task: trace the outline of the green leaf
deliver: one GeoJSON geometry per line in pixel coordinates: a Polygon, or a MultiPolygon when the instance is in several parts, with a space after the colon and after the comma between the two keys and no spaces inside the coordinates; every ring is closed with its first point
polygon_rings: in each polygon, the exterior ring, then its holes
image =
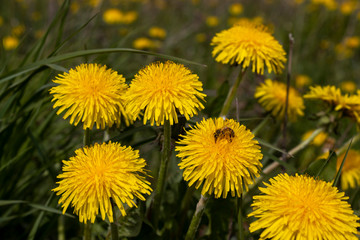
{"type": "Polygon", "coordinates": [[[326,159],[320,159],[313,162],[309,165],[305,172],[307,174],[311,176],[318,177],[326,181],[331,181],[336,171],[336,164],[337,158],[336,154],[332,154],[326,159]]]}
{"type": "Polygon", "coordinates": [[[336,174],[336,175],[334,179],[333,186],[337,186],[338,180],[339,182],[341,172],[344,164],[347,157],[348,152],[350,149],[352,142],[353,139],[352,138],[349,144],[343,159],[339,169],[336,174]]]}

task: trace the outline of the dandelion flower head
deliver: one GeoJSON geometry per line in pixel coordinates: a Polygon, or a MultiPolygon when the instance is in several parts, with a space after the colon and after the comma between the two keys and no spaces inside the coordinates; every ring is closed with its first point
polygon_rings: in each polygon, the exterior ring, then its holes
{"type": "Polygon", "coordinates": [[[204,107],[200,100],[204,100],[205,94],[202,93],[202,83],[198,80],[198,76],[194,74],[182,64],[178,64],[168,61],[164,63],[160,62],[153,63],[142,69],[137,73],[132,81],[127,95],[128,99],[128,103],[127,108],[130,113],[138,115],[140,111],[144,110],[143,121],[145,125],[149,119],[151,125],[163,125],[165,120],[169,120],[170,125],[178,122],[177,111],[182,115],[189,119],[204,107]]]}
{"type": "MultiPolygon", "coordinates": [[[[321,132],[315,137],[311,143],[315,145],[316,146],[320,146],[324,144],[328,137],[328,134],[322,131],[323,132],[321,132]]],[[[309,130],[311,131],[307,131],[302,137],[302,141],[304,141],[306,140],[313,134],[314,130],[309,130]]]]}
{"type": "MultiPolygon", "coordinates": [[[[265,110],[270,112],[275,117],[279,119],[283,118],[285,113],[286,99],[286,86],[284,83],[273,81],[270,79],[266,79],[264,83],[257,87],[254,95],[265,110]]],[[[290,121],[295,121],[298,116],[302,116],[304,115],[303,111],[305,107],[303,100],[297,90],[292,87],[289,88],[288,107],[288,116],[290,121]]]]}
{"type": "Polygon", "coordinates": [[[225,64],[241,64],[243,69],[247,68],[252,63],[252,71],[263,75],[265,66],[267,67],[269,74],[273,71],[277,74],[283,70],[286,59],[286,54],[283,48],[277,40],[271,35],[266,27],[260,24],[256,24],[248,22],[247,23],[239,24],[218,33],[213,38],[211,44],[214,48],[212,54],[216,61],[225,64]]]}
{"type": "Polygon", "coordinates": [[[280,174],[270,180],[270,183],[265,183],[266,188],[258,188],[263,194],[252,197],[255,199],[252,205],[254,211],[248,216],[253,216],[258,219],[249,226],[250,233],[260,229],[264,229],[260,235],[261,239],[267,239],[288,240],[292,239],[303,240],[333,239],[340,240],[358,239],[355,235],[360,224],[358,222],[359,218],[354,214],[347,200],[348,198],[342,192],[338,192],[337,188],[332,186],[331,183],[320,180],[316,180],[312,177],[299,175],[291,176],[284,174],[280,174]]]}
{"type": "Polygon", "coordinates": [[[182,160],[179,164],[180,169],[184,169],[183,174],[184,180],[189,182],[189,186],[195,185],[197,189],[203,184],[201,194],[210,194],[214,193],[215,198],[224,197],[225,199],[229,191],[234,196],[240,197],[244,189],[248,190],[248,185],[253,183],[253,178],[258,177],[262,165],[260,161],[262,156],[258,142],[254,140],[254,136],[246,127],[231,119],[225,120],[222,118],[204,120],[196,124],[196,126],[187,132],[183,139],[178,142],[178,146],[176,147],[177,155],[182,160]]]}
{"type": "Polygon", "coordinates": [[[134,198],[145,200],[143,194],[149,194],[152,190],[149,185],[150,183],[145,180],[145,160],[139,157],[139,152],[129,147],[122,146],[118,143],[110,143],[96,144],[90,147],[86,147],[75,151],[75,156],[63,161],[63,173],[57,176],[62,180],[56,183],[60,185],[53,190],[57,195],[61,195],[59,202],[62,206],[64,214],[71,203],[75,214],[79,215],[79,221],[85,223],[89,220],[93,223],[100,210],[103,221],[106,215],[111,223],[113,220],[113,213],[110,198],[115,202],[124,217],[126,214],[123,204],[127,204],[129,207],[136,206],[134,198]]]}
{"type": "MultiPolygon", "coordinates": [[[[356,186],[360,186],[360,152],[355,150],[350,149],[347,154],[346,159],[342,168],[341,175],[341,186],[342,190],[346,190],[350,188],[355,188],[356,186]]],[[[343,160],[345,156],[345,153],[342,154],[337,157],[337,169],[338,171],[340,167],[343,160]]]]}
{"type": "Polygon", "coordinates": [[[310,90],[306,95],[305,93],[304,98],[311,99],[316,99],[325,101],[332,105],[337,105],[337,104],[340,100],[342,97],[341,90],[332,85],[329,85],[325,86],[310,86],[310,90]]]}
{"type": "Polygon", "coordinates": [[[107,67],[96,64],[81,64],[74,69],[70,69],[69,73],[59,74],[53,82],[60,84],[50,89],[50,93],[53,97],[52,101],[55,101],[54,108],[59,107],[57,114],[59,114],[66,110],[65,115],[62,117],[65,119],[71,115],[70,124],[76,125],[82,120],[84,129],[88,128],[92,129],[96,122],[96,127],[104,129],[106,125],[110,127],[115,123],[120,126],[122,117],[127,125],[132,121],[125,108],[125,94],[128,88],[125,82],[125,78],[112,69],[107,69],[107,67]]]}

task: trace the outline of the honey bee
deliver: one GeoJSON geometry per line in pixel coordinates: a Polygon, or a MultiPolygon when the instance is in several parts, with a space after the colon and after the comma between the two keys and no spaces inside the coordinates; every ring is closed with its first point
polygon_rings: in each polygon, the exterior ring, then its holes
{"type": "Polygon", "coordinates": [[[226,126],[222,128],[216,130],[214,134],[215,143],[216,143],[218,139],[225,139],[229,141],[227,142],[232,142],[232,140],[235,136],[235,132],[229,127],[226,127],[226,126]]]}

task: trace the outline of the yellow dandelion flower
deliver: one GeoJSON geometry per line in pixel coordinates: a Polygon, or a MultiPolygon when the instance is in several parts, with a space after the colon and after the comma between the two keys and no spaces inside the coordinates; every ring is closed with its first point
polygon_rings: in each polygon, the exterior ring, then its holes
{"type": "Polygon", "coordinates": [[[76,125],[82,120],[84,129],[88,128],[92,129],[96,122],[96,127],[104,129],[106,125],[110,127],[115,123],[119,126],[123,117],[126,125],[130,124],[132,116],[130,117],[125,108],[125,94],[128,87],[125,82],[125,78],[112,69],[107,69],[107,67],[96,64],[82,64],[74,69],[70,69],[69,73],[59,74],[53,82],[60,84],[50,89],[50,92],[53,96],[52,101],[55,101],[54,108],[59,107],[57,114],[67,110],[63,118],[65,119],[71,115],[70,124],[76,125]]]}
{"type": "Polygon", "coordinates": [[[113,8],[109,8],[111,9],[108,9],[104,12],[103,17],[104,22],[108,24],[115,24],[122,23],[123,21],[124,15],[119,9],[113,8]]]}
{"type": "Polygon", "coordinates": [[[199,188],[203,183],[202,194],[210,194],[214,193],[215,198],[221,197],[225,198],[230,190],[232,196],[240,197],[244,189],[248,190],[248,185],[253,183],[254,178],[258,177],[262,165],[260,161],[262,156],[258,142],[254,140],[254,136],[246,127],[231,119],[225,120],[222,118],[203,120],[185,134],[176,147],[177,155],[182,160],[179,164],[180,169],[184,169],[183,176],[185,181],[191,186],[196,182],[195,188],[199,188]]]}
{"type": "Polygon", "coordinates": [[[354,93],[356,91],[357,87],[357,85],[352,81],[344,81],[340,83],[340,89],[345,92],[350,93],[354,93]]]}
{"type": "MultiPolygon", "coordinates": [[[[286,85],[280,82],[274,81],[270,79],[266,79],[264,83],[257,87],[254,95],[265,110],[270,112],[275,117],[279,119],[283,118],[285,113],[286,97],[286,85]]],[[[290,121],[295,121],[298,116],[303,116],[304,104],[303,100],[296,89],[290,87],[289,91],[288,104],[288,116],[290,121]]]]}
{"type": "Polygon", "coordinates": [[[354,36],[350,37],[346,37],[344,40],[344,44],[346,47],[354,49],[359,47],[360,45],[360,38],[357,36],[354,36]]]}
{"type": "Polygon", "coordinates": [[[151,27],[148,32],[149,36],[155,38],[164,39],[166,36],[166,30],[162,28],[154,26],[155,27],[151,27]]]}
{"type": "Polygon", "coordinates": [[[235,4],[231,4],[229,8],[229,13],[232,15],[240,15],[243,11],[243,6],[239,3],[233,3],[235,4]]]}
{"type": "Polygon", "coordinates": [[[306,95],[305,93],[304,98],[311,99],[317,99],[322,100],[331,104],[332,105],[337,105],[342,97],[340,89],[339,89],[334,86],[332,86],[328,85],[328,86],[321,87],[323,86],[314,86],[316,87],[310,86],[310,90],[306,95]]]}
{"type": "Polygon", "coordinates": [[[244,70],[252,63],[252,71],[263,75],[265,66],[266,66],[269,72],[280,73],[284,67],[284,63],[286,60],[284,48],[279,43],[268,31],[263,25],[257,24],[246,24],[236,25],[231,28],[218,33],[213,38],[211,44],[214,48],[212,54],[216,61],[225,64],[241,64],[244,70]]]}
{"type": "Polygon", "coordinates": [[[354,95],[346,95],[341,97],[337,103],[335,109],[337,111],[342,111],[345,117],[346,116],[347,116],[353,119],[359,124],[360,124],[360,95],[358,94],[354,95]]]}
{"type": "MultiPolygon", "coordinates": [[[[342,190],[346,190],[349,188],[355,188],[356,186],[360,186],[360,152],[355,150],[349,149],[348,153],[341,172],[341,186],[342,190]]],[[[341,154],[343,155],[338,156],[337,161],[337,169],[338,171],[340,167],[346,153],[341,154]]]]}
{"type": "Polygon", "coordinates": [[[195,38],[197,42],[202,43],[206,41],[207,37],[208,36],[204,33],[199,33],[197,34],[196,34],[195,38]]]}
{"type": "Polygon", "coordinates": [[[132,81],[127,95],[128,99],[128,103],[127,108],[130,113],[138,115],[140,111],[145,110],[143,121],[145,125],[148,119],[153,126],[155,121],[157,126],[164,124],[165,119],[170,121],[170,125],[178,122],[177,111],[188,119],[197,113],[197,109],[201,111],[204,107],[200,100],[204,100],[205,94],[201,93],[203,92],[202,83],[198,80],[198,76],[194,74],[182,64],[177,64],[170,61],[163,63],[159,62],[153,63],[142,69],[137,73],[132,81]]]}
{"type": "Polygon", "coordinates": [[[335,0],[311,0],[311,3],[317,6],[320,6],[321,5],[326,7],[327,9],[333,11],[331,10],[336,10],[337,6],[337,4],[335,0]]]}
{"type": "Polygon", "coordinates": [[[356,10],[357,2],[356,0],[355,1],[353,0],[347,0],[349,1],[344,1],[340,6],[340,11],[345,15],[349,15],[351,14],[356,10]]]}
{"type": "Polygon", "coordinates": [[[297,88],[303,88],[303,87],[308,85],[311,84],[312,81],[310,77],[306,75],[300,74],[301,75],[297,75],[295,79],[295,84],[297,88]]]}
{"type": "Polygon", "coordinates": [[[142,50],[143,49],[153,49],[159,47],[159,44],[156,42],[148,38],[142,37],[135,39],[133,43],[133,47],[136,49],[142,50]]]}
{"type": "Polygon", "coordinates": [[[210,27],[215,27],[219,25],[219,20],[217,16],[210,16],[206,17],[206,25],[210,27]]]}
{"type": "MultiPolygon", "coordinates": [[[[326,140],[327,140],[328,136],[328,134],[323,132],[321,132],[312,140],[314,141],[310,142],[316,146],[320,146],[323,145],[326,140]]],[[[312,134],[314,131],[315,130],[310,130],[306,132],[302,137],[302,141],[304,141],[308,139],[312,134]]]]}
{"type": "Polygon", "coordinates": [[[53,190],[57,195],[61,195],[59,202],[62,206],[64,214],[70,204],[74,209],[74,213],[79,216],[80,222],[87,222],[89,219],[93,224],[100,208],[101,217],[104,221],[106,215],[111,223],[113,221],[113,215],[110,198],[115,202],[123,216],[126,214],[123,204],[127,204],[129,207],[136,206],[134,197],[138,198],[143,201],[145,200],[143,194],[149,194],[152,190],[149,185],[150,183],[145,180],[145,169],[146,163],[144,159],[140,158],[138,151],[128,147],[122,146],[118,143],[109,142],[79,149],[75,151],[75,156],[63,161],[63,173],[57,176],[61,180],[56,183],[60,185],[53,190]]]}
{"type": "Polygon", "coordinates": [[[17,26],[12,28],[11,30],[11,34],[14,36],[18,36],[22,35],[25,31],[25,26],[22,24],[18,25],[17,26]]]}
{"type": "Polygon", "coordinates": [[[138,15],[139,14],[135,11],[131,11],[124,13],[124,17],[122,21],[125,24],[130,24],[134,22],[136,19],[137,21],[138,15]]]}
{"type": "Polygon", "coordinates": [[[19,44],[19,39],[17,37],[11,36],[7,36],[3,38],[3,46],[5,50],[12,50],[16,48],[19,44]]]}
{"type": "Polygon", "coordinates": [[[309,240],[328,239],[345,240],[358,239],[356,236],[359,218],[354,214],[349,203],[347,201],[348,197],[344,196],[344,193],[340,192],[328,182],[317,180],[311,177],[298,175],[290,176],[286,174],[280,174],[270,180],[270,183],[265,183],[266,188],[258,188],[264,194],[253,197],[254,201],[252,205],[254,211],[248,215],[258,218],[255,222],[251,223],[249,229],[251,233],[260,229],[264,229],[260,236],[263,239],[286,239],[309,240]]]}

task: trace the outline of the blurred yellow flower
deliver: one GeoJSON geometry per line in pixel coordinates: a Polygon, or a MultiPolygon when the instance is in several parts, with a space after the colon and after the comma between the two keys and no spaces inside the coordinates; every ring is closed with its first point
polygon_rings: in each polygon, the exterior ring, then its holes
{"type": "Polygon", "coordinates": [[[283,48],[275,38],[268,32],[267,28],[262,25],[258,25],[249,23],[247,24],[236,25],[228,29],[217,33],[215,37],[213,37],[211,44],[214,48],[212,54],[216,61],[225,64],[241,64],[243,69],[248,68],[252,63],[252,71],[260,74],[264,74],[265,65],[270,73],[273,71],[277,74],[282,72],[286,58],[286,54],[283,48]]]}
{"type": "Polygon", "coordinates": [[[183,174],[184,180],[189,182],[189,186],[195,185],[196,190],[203,184],[201,193],[202,195],[214,193],[215,198],[221,197],[226,198],[228,193],[231,192],[231,196],[235,196],[240,197],[243,192],[248,189],[248,185],[252,184],[255,178],[259,176],[262,165],[260,161],[263,157],[257,140],[254,139],[254,135],[243,125],[231,119],[215,118],[211,119],[203,120],[194,127],[188,131],[178,143],[176,147],[177,155],[181,160],[179,164],[180,169],[184,169],[183,174]]]}
{"type": "Polygon", "coordinates": [[[321,5],[325,6],[328,10],[336,10],[337,6],[337,4],[335,0],[311,0],[311,3],[315,5],[321,5]]]}
{"type": "Polygon", "coordinates": [[[357,36],[353,36],[351,37],[346,37],[344,41],[344,45],[349,48],[358,48],[360,45],[360,38],[357,36]]]}
{"type": "Polygon", "coordinates": [[[135,11],[123,12],[118,9],[114,8],[109,8],[111,9],[107,9],[103,14],[103,20],[108,24],[130,24],[136,20],[138,16],[137,12],[135,11]]]}
{"type": "Polygon", "coordinates": [[[142,69],[137,73],[131,83],[127,95],[127,108],[130,113],[137,115],[144,110],[143,121],[144,125],[149,120],[151,125],[163,125],[165,120],[169,121],[171,125],[178,122],[178,114],[184,115],[187,120],[197,114],[197,111],[205,108],[201,102],[206,95],[202,93],[202,83],[198,80],[198,76],[194,74],[182,64],[178,64],[168,61],[164,63],[160,62],[153,63],[142,69]]]}
{"type": "Polygon", "coordinates": [[[22,24],[18,25],[17,26],[12,28],[11,33],[13,36],[19,36],[23,34],[25,30],[25,26],[22,24]]]}
{"type": "MultiPolygon", "coordinates": [[[[279,119],[284,119],[286,100],[286,85],[280,82],[274,81],[270,79],[266,79],[264,83],[260,84],[256,89],[254,97],[257,98],[262,107],[267,111],[271,112],[271,115],[279,119]]],[[[297,90],[290,86],[289,92],[288,103],[288,117],[290,121],[296,121],[297,117],[304,115],[303,111],[305,107],[302,97],[299,94],[297,90]]]]}
{"type": "Polygon", "coordinates": [[[342,2],[340,6],[340,11],[345,15],[349,15],[354,12],[357,8],[356,9],[358,2],[357,4],[357,0],[347,0],[343,2],[342,2]]]}
{"type": "Polygon", "coordinates": [[[330,183],[321,180],[317,180],[312,177],[300,175],[290,176],[285,173],[270,179],[270,183],[264,183],[266,187],[258,187],[262,194],[254,196],[252,206],[254,211],[247,216],[253,216],[258,219],[251,223],[249,229],[251,233],[264,228],[259,239],[278,239],[317,240],[321,239],[336,240],[355,240],[359,239],[356,237],[359,218],[353,212],[346,196],[330,183]]]}
{"type": "Polygon", "coordinates": [[[72,1],[70,5],[70,9],[71,13],[75,14],[79,11],[80,7],[80,6],[79,2],[73,1],[72,1]]]}
{"type": "Polygon", "coordinates": [[[3,39],[3,46],[5,50],[12,50],[16,48],[19,44],[19,39],[17,37],[13,36],[5,36],[3,39]]]}
{"type": "Polygon", "coordinates": [[[65,111],[64,119],[70,116],[70,124],[77,125],[80,121],[83,122],[83,129],[92,129],[95,123],[97,128],[103,129],[107,126],[111,127],[113,124],[120,125],[122,118],[128,126],[132,121],[132,117],[125,111],[125,94],[128,88],[124,77],[113,70],[97,64],[82,64],[74,69],[70,69],[70,71],[58,75],[53,82],[60,85],[51,88],[49,93],[53,95],[52,101],[55,101],[53,108],[59,107],[57,113],[58,115],[65,111]]]}
{"type": "Polygon", "coordinates": [[[118,143],[110,143],[96,144],[90,147],[86,147],[75,151],[75,156],[63,161],[63,173],[57,176],[62,180],[56,183],[60,185],[53,190],[57,195],[61,195],[59,202],[62,206],[64,214],[70,204],[74,209],[74,213],[79,216],[79,221],[86,223],[90,220],[92,224],[100,211],[103,221],[107,215],[109,222],[114,222],[112,206],[110,197],[118,207],[122,215],[126,215],[124,204],[130,207],[136,206],[134,196],[145,202],[144,194],[150,194],[152,190],[149,182],[145,180],[146,173],[144,168],[146,165],[145,159],[139,158],[139,152],[129,147],[122,146],[118,143]]]}
{"type": "Polygon", "coordinates": [[[2,16],[0,16],[0,26],[2,26],[4,21],[2,16]]]}
{"type": "Polygon", "coordinates": [[[204,33],[197,33],[195,37],[197,42],[202,43],[206,41],[207,37],[208,36],[204,33]]]}
{"type": "Polygon", "coordinates": [[[99,6],[102,2],[102,0],[87,0],[87,4],[92,7],[95,8],[99,6]]]}
{"type": "MultiPolygon", "coordinates": [[[[310,142],[316,146],[320,146],[323,145],[326,140],[327,140],[328,136],[328,134],[323,132],[321,132],[312,140],[314,141],[310,142]]],[[[302,137],[302,141],[304,141],[310,137],[314,131],[315,130],[310,130],[306,132],[302,137]]]]}
{"type": "Polygon", "coordinates": [[[217,16],[208,16],[206,19],[206,25],[210,27],[215,27],[219,25],[219,20],[217,16]]]}
{"type": "Polygon", "coordinates": [[[304,98],[311,99],[319,99],[329,103],[334,106],[335,106],[339,103],[342,96],[340,89],[339,89],[334,86],[333,86],[327,85],[329,86],[314,86],[316,87],[310,86],[310,90],[306,95],[305,93],[304,98]]]}
{"type": "MultiPolygon", "coordinates": [[[[360,152],[355,150],[350,149],[348,152],[347,156],[342,169],[341,176],[341,186],[344,191],[350,188],[356,188],[356,186],[360,186],[360,152]]],[[[339,170],[346,153],[342,153],[344,154],[339,155],[337,159],[337,171],[339,170]]]]}
{"type": "Polygon", "coordinates": [[[159,42],[157,42],[145,37],[141,37],[134,40],[133,44],[132,44],[135,49],[143,50],[144,49],[151,49],[158,48],[160,46],[159,42]]]}
{"type": "Polygon", "coordinates": [[[344,81],[340,83],[340,89],[345,92],[350,93],[354,93],[357,89],[357,85],[352,81],[344,81]]]}
{"type": "Polygon", "coordinates": [[[229,12],[230,14],[235,16],[239,15],[243,12],[243,8],[242,4],[238,3],[234,3],[232,4],[231,4],[229,8],[229,12]]]}
{"type": "Polygon", "coordinates": [[[154,26],[155,27],[151,27],[148,32],[149,36],[155,38],[164,39],[166,36],[166,30],[163,28],[158,27],[154,26]]]}
{"type": "Polygon", "coordinates": [[[303,88],[303,87],[308,85],[311,84],[312,81],[310,77],[306,75],[300,74],[295,77],[295,84],[297,88],[303,88]]]}

